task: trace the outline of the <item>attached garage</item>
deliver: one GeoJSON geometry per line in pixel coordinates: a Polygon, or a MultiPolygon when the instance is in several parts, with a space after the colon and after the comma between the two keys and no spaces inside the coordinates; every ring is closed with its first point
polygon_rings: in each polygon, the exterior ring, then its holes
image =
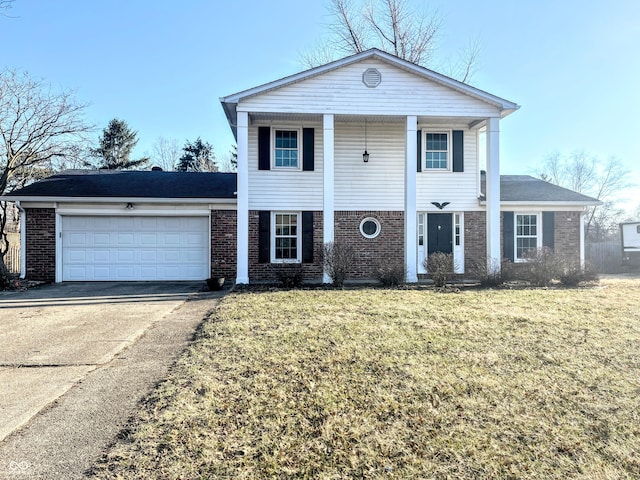
{"type": "Polygon", "coordinates": [[[209,277],[209,236],[208,217],[102,216],[61,216],[62,257],[62,281],[128,281],[151,280],[201,280],[209,277]]]}
{"type": "Polygon", "coordinates": [[[45,281],[200,281],[211,277],[233,279],[236,275],[236,234],[237,230],[236,199],[236,175],[232,173],[95,170],[75,170],[54,175],[18,190],[2,199],[16,202],[21,214],[22,277],[45,281]]]}

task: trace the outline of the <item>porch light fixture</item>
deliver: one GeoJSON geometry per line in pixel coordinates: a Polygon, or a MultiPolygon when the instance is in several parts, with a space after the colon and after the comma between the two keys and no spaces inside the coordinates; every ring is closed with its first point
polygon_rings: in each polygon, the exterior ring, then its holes
{"type": "Polygon", "coordinates": [[[362,158],[363,156],[363,162],[366,163],[369,161],[369,154],[367,150],[367,121],[365,118],[365,148],[362,158]]]}
{"type": "Polygon", "coordinates": [[[134,207],[133,203],[129,202],[129,204],[128,202],[125,208],[128,210],[132,210],[134,207]]]}

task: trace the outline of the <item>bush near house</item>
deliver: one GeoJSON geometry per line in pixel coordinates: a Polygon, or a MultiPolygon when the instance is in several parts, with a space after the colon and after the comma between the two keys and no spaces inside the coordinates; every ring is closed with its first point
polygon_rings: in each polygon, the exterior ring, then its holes
{"type": "Polygon", "coordinates": [[[121,439],[92,473],[103,479],[200,478],[338,478],[573,479],[640,478],[640,361],[640,319],[637,301],[640,296],[640,281],[606,281],[609,288],[573,289],[463,290],[457,295],[441,295],[430,289],[392,290],[300,290],[230,294],[206,322],[169,375],[146,399],[121,439]]]}
{"type": "Polygon", "coordinates": [[[333,286],[342,287],[346,279],[356,260],[356,256],[354,248],[349,244],[345,242],[328,242],[323,245],[322,258],[325,270],[331,278],[333,286]]]}
{"type": "Polygon", "coordinates": [[[454,262],[453,255],[440,252],[430,254],[425,260],[424,265],[427,271],[431,276],[435,286],[441,288],[445,286],[448,279],[454,275],[454,262]]]}

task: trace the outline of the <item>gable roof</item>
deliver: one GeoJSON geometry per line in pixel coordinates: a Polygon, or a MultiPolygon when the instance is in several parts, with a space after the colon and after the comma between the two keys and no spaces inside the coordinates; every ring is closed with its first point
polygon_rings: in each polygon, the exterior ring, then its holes
{"type": "Polygon", "coordinates": [[[224,97],[219,98],[231,127],[235,130],[237,121],[236,108],[238,103],[244,99],[299,82],[366,59],[377,59],[388,63],[427,79],[493,105],[500,109],[502,118],[520,108],[517,104],[431,70],[407,61],[378,49],[373,48],[368,50],[292,75],[224,97]]]}
{"type": "Polygon", "coordinates": [[[4,197],[8,200],[32,200],[37,199],[84,198],[89,199],[102,198],[193,199],[236,199],[236,173],[228,173],[141,171],[97,170],[70,170],[47,178],[10,193],[4,197]]]}
{"type": "MultiPolygon", "coordinates": [[[[528,175],[501,175],[500,179],[501,199],[501,204],[518,203],[527,203],[532,204],[543,203],[547,203],[571,205],[598,205],[602,203],[594,198],[559,186],[528,175]]],[[[482,196],[481,200],[485,200],[486,184],[485,173],[483,171],[481,186],[482,196]]]]}

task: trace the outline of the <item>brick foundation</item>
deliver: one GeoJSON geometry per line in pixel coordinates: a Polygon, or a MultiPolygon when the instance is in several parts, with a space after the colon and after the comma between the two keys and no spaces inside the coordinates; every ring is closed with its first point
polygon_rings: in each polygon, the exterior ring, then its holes
{"type": "Polygon", "coordinates": [[[25,254],[26,262],[26,278],[32,280],[55,282],[55,209],[51,208],[27,208],[25,211],[25,220],[26,230],[25,234],[26,244],[26,250],[25,254]]]}
{"type": "Polygon", "coordinates": [[[486,266],[486,213],[483,211],[469,211],[464,213],[464,237],[465,259],[465,275],[468,275],[474,271],[476,265],[481,266],[486,266]]]}
{"type": "Polygon", "coordinates": [[[579,263],[580,259],[580,212],[574,211],[572,212],[556,211],[554,221],[555,251],[570,261],[579,263]]]}
{"type": "Polygon", "coordinates": [[[234,210],[213,210],[211,213],[211,277],[224,277],[228,280],[235,281],[236,275],[237,235],[237,212],[234,210]]]}
{"type": "Polygon", "coordinates": [[[404,212],[386,211],[337,211],[334,216],[335,220],[335,237],[336,242],[344,241],[353,246],[356,253],[356,264],[353,270],[349,272],[348,279],[372,279],[376,277],[376,270],[382,265],[389,265],[404,264],[404,212]],[[372,217],[379,221],[381,228],[380,234],[375,238],[370,239],[363,236],[360,231],[360,224],[366,217],[372,217]]]}

